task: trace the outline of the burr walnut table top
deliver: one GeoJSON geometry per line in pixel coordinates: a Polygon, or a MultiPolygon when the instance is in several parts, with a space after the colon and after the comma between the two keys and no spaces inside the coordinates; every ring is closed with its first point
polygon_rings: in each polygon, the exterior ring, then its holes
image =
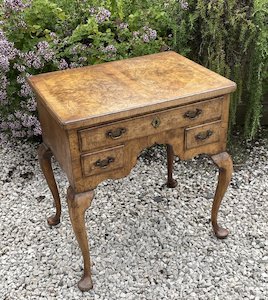
{"type": "Polygon", "coordinates": [[[58,122],[67,129],[90,125],[128,117],[132,115],[144,113],[189,103],[199,100],[229,93],[235,90],[235,84],[231,81],[201,66],[174,52],[166,52],[92,66],[37,75],[30,78],[30,84],[43,103],[58,122]]]}

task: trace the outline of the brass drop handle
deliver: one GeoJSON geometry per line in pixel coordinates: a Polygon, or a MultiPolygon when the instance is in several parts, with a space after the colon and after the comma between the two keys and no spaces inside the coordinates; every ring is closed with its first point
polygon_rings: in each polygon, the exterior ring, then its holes
{"type": "Polygon", "coordinates": [[[158,128],[160,126],[161,122],[159,117],[155,117],[152,121],[151,124],[154,128],[158,128]]]}
{"type": "Polygon", "coordinates": [[[202,141],[208,139],[211,135],[212,137],[213,131],[209,130],[207,130],[207,131],[199,133],[195,136],[195,139],[198,141],[202,141]]]}
{"type": "Polygon", "coordinates": [[[202,112],[202,111],[201,109],[198,109],[194,110],[188,111],[184,114],[184,118],[192,119],[192,120],[197,118],[202,112]]]}
{"type": "Polygon", "coordinates": [[[118,138],[122,137],[123,134],[126,133],[127,129],[126,131],[126,128],[116,128],[118,129],[108,131],[106,132],[106,136],[112,139],[120,139],[118,138]]]}
{"type": "Polygon", "coordinates": [[[104,168],[108,167],[109,164],[115,161],[115,158],[113,157],[107,157],[106,159],[102,160],[100,160],[100,159],[95,162],[95,166],[99,167],[104,169],[104,168]]]}

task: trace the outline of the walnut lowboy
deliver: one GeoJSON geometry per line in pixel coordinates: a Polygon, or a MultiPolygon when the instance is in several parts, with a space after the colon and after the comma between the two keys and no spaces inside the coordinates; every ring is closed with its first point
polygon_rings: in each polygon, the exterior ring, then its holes
{"type": "Polygon", "coordinates": [[[84,259],[84,273],[78,285],[83,292],[92,288],[89,250],[84,218],[85,211],[89,207],[94,196],[94,190],[101,181],[110,178],[115,179],[127,176],[136,163],[138,155],[145,148],[158,143],[167,145],[167,185],[172,188],[177,185],[172,175],[172,169],[174,154],[185,160],[202,153],[209,154],[219,169],[219,179],[212,206],[211,217],[213,230],[218,238],[225,238],[229,232],[217,224],[217,217],[221,201],[230,182],[232,171],[232,160],[226,151],[226,141],[228,125],[229,96],[236,88],[235,83],[173,52],[162,53],[80,68],[43,74],[30,77],[29,82],[37,96],[38,110],[42,129],[43,141],[38,150],[40,164],[56,204],[56,214],[48,218],[48,224],[53,225],[60,223],[61,204],[51,165],[51,156],[54,155],[67,175],[70,185],[67,192],[67,199],[71,222],[84,259]]]}

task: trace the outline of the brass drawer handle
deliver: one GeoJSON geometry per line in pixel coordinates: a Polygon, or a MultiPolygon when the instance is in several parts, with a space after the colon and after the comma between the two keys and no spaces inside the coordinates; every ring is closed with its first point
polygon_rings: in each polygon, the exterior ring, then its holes
{"type": "Polygon", "coordinates": [[[118,128],[114,130],[107,131],[106,136],[112,139],[118,139],[127,131],[126,128],[118,128]]]}
{"type": "Polygon", "coordinates": [[[159,117],[155,117],[152,121],[151,123],[154,128],[158,128],[160,126],[161,122],[159,117]]]}
{"type": "Polygon", "coordinates": [[[188,111],[184,114],[184,118],[192,119],[192,120],[197,118],[202,112],[202,110],[200,109],[195,109],[197,110],[188,111]]]}
{"type": "Polygon", "coordinates": [[[195,136],[195,139],[199,141],[202,141],[208,139],[211,135],[212,137],[213,131],[209,130],[206,130],[208,131],[202,132],[200,133],[195,136]]]}
{"type": "Polygon", "coordinates": [[[115,158],[113,157],[107,157],[106,159],[102,160],[100,160],[100,159],[95,162],[95,166],[99,167],[104,169],[105,168],[111,163],[115,161],[115,158]]]}

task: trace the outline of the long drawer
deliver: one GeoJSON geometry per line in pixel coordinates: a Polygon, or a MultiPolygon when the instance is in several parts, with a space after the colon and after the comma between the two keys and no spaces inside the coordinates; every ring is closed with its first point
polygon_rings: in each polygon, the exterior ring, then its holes
{"type": "Polygon", "coordinates": [[[78,135],[81,152],[91,151],[92,150],[107,146],[111,147],[125,141],[144,136],[150,135],[167,130],[200,124],[213,120],[220,119],[222,114],[222,105],[223,97],[216,98],[180,107],[154,113],[117,122],[106,125],[85,129],[78,131],[78,135]]]}

